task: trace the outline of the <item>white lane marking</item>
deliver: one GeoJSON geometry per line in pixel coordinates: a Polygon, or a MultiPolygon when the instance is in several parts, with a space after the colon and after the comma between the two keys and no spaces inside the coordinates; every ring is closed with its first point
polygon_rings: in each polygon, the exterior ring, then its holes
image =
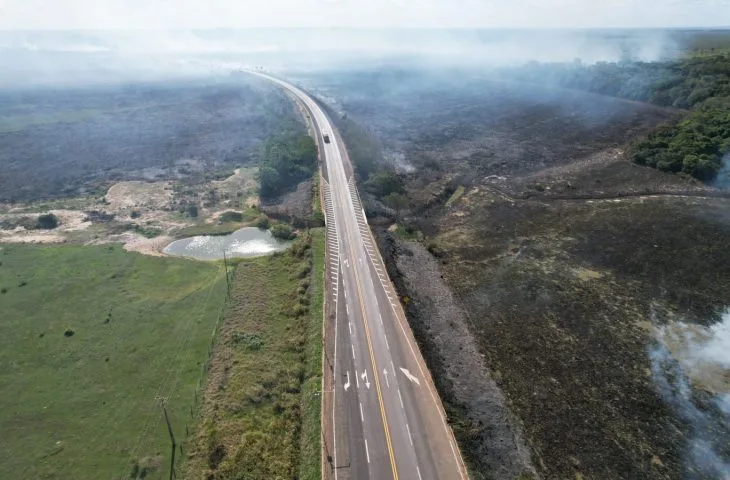
{"type": "Polygon", "coordinates": [[[355,352],[354,345],[351,345],[352,349],[352,355],[354,361],[355,359],[355,352]]]}
{"type": "Polygon", "coordinates": [[[383,372],[385,377],[386,385],[389,389],[388,373],[387,369],[384,369],[383,372]]]}
{"type": "Polygon", "coordinates": [[[379,322],[381,325],[382,326],[383,326],[383,322],[382,317],[383,316],[379,315],[379,322]]]}
{"type": "Polygon", "coordinates": [[[348,317],[350,314],[349,306],[347,303],[346,305],[346,310],[348,317]]]}
{"type": "Polygon", "coordinates": [[[409,439],[411,446],[413,446],[413,442],[411,432],[408,424],[406,423],[407,430],[409,438],[409,439]]]}
{"type": "Polygon", "coordinates": [[[359,390],[359,380],[357,372],[357,370],[355,370],[356,386],[359,390]]]}
{"type": "Polygon", "coordinates": [[[361,401],[359,404],[360,410],[361,421],[364,422],[364,415],[361,401]]]}
{"type": "Polygon", "coordinates": [[[367,439],[365,439],[365,444],[366,454],[368,465],[370,462],[369,451],[368,446],[367,439]]]}
{"type": "Polygon", "coordinates": [[[418,465],[416,465],[418,477],[419,480],[422,480],[421,474],[418,465]]]}
{"type": "Polygon", "coordinates": [[[365,381],[365,384],[368,389],[370,389],[370,384],[367,373],[367,370],[365,370],[361,375],[361,379],[365,381]]]}
{"type": "Polygon", "coordinates": [[[420,382],[418,378],[416,376],[412,375],[408,369],[401,367],[400,369],[402,372],[411,382],[416,384],[420,386],[420,382]]]}
{"type": "Polygon", "coordinates": [[[400,390],[398,388],[398,394],[401,407],[404,409],[404,406],[400,390]]]}
{"type": "Polygon", "coordinates": [[[348,322],[349,330],[350,335],[352,335],[352,322],[348,322]]]}
{"type": "Polygon", "coordinates": [[[347,380],[345,384],[344,385],[344,389],[346,392],[349,388],[351,384],[350,382],[349,371],[346,372],[347,378],[347,380]]]}
{"type": "Polygon", "coordinates": [[[386,336],[385,341],[386,347],[388,351],[390,351],[389,347],[389,343],[387,339],[387,338],[386,336]]]}

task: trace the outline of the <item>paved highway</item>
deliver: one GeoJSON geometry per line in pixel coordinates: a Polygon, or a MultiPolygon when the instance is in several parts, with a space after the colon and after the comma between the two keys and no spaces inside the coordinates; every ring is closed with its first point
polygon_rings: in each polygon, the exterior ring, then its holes
{"type": "Polygon", "coordinates": [[[325,403],[323,434],[328,460],[323,463],[323,478],[393,480],[467,479],[467,472],[450,428],[446,422],[444,410],[373,239],[362,208],[344,146],[324,111],[302,90],[280,79],[258,72],[250,72],[277,84],[296,97],[305,107],[314,127],[323,163],[323,180],[328,237],[328,309],[333,311],[333,328],[326,328],[325,337],[331,356],[324,374],[333,376],[324,383],[332,386],[325,403]]]}

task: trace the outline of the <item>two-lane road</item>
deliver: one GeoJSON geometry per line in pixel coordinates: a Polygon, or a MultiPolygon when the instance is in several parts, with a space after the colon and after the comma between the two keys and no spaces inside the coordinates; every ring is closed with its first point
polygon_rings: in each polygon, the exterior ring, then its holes
{"type": "Polygon", "coordinates": [[[325,113],[306,93],[291,84],[265,74],[251,72],[277,84],[295,96],[306,108],[314,124],[323,164],[323,182],[327,222],[330,289],[327,293],[335,311],[334,329],[325,335],[332,339],[332,395],[330,412],[323,412],[332,437],[327,438],[329,461],[323,476],[338,479],[415,479],[467,479],[467,473],[429,372],[418,348],[369,229],[341,141],[325,113]]]}

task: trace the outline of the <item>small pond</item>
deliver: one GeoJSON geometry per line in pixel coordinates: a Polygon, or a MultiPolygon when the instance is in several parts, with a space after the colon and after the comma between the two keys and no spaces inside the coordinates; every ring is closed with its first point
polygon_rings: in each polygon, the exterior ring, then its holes
{"type": "Polygon", "coordinates": [[[170,255],[193,258],[201,260],[218,260],[223,258],[223,251],[229,257],[252,257],[266,255],[287,249],[293,242],[280,240],[272,236],[270,232],[252,227],[240,229],[230,234],[213,236],[209,235],[196,236],[175,241],[170,244],[164,249],[164,253],[170,255]]]}

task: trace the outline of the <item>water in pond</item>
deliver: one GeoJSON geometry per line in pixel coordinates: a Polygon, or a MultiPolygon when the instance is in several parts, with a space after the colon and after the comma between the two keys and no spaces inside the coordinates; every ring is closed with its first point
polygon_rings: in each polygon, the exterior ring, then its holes
{"type": "Polygon", "coordinates": [[[286,249],[291,245],[291,241],[283,241],[273,237],[269,231],[251,227],[252,228],[243,228],[227,235],[213,236],[206,235],[187,238],[175,241],[168,245],[164,250],[166,254],[193,258],[203,260],[217,260],[223,258],[223,252],[230,257],[251,257],[265,255],[286,249]]]}

